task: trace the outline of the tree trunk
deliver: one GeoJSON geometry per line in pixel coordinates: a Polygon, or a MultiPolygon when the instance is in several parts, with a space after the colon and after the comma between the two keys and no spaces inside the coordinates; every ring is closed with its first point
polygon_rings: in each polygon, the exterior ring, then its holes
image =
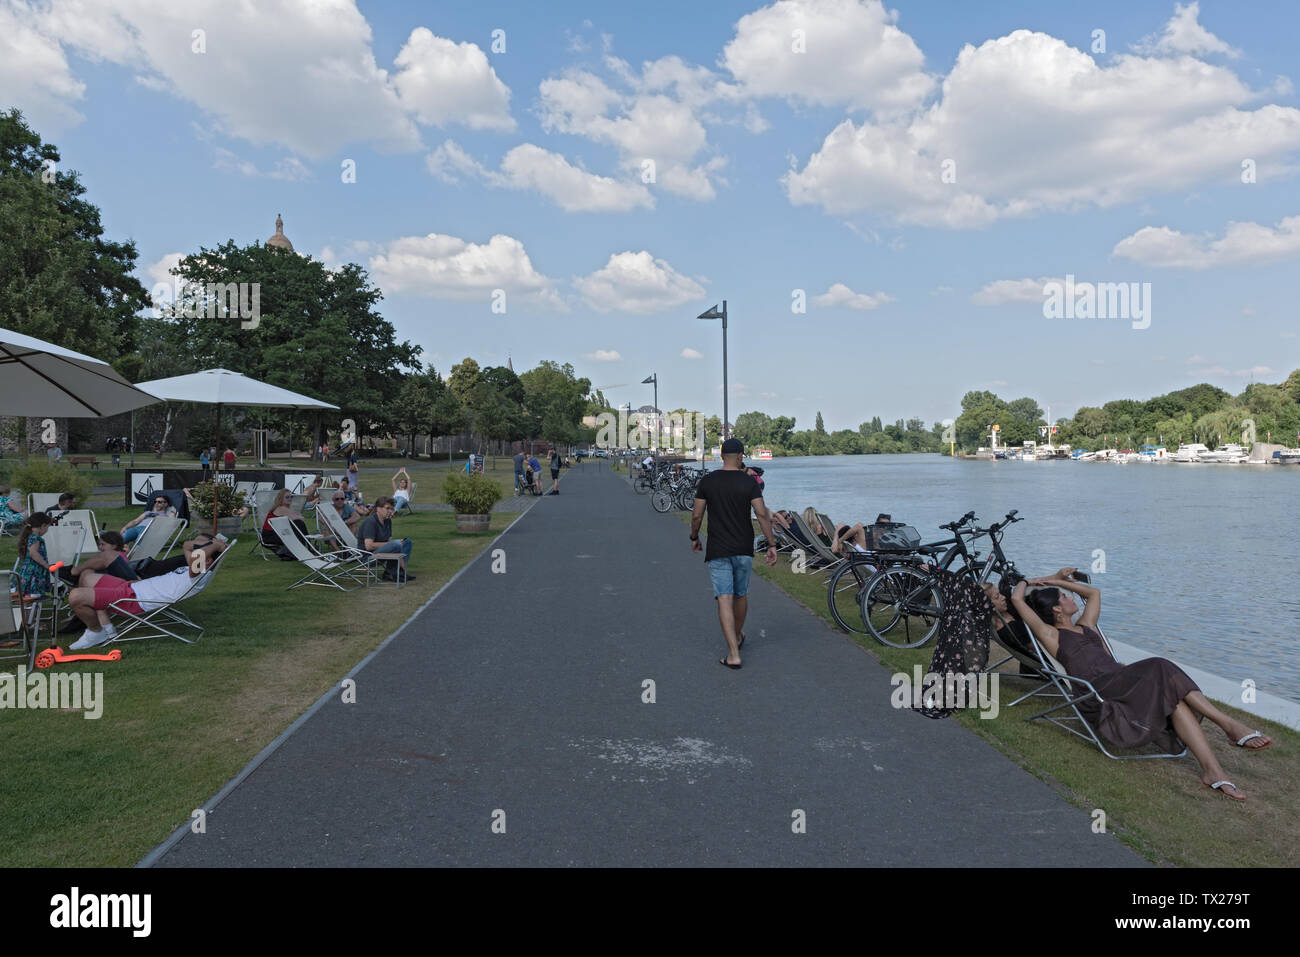
{"type": "Polygon", "coordinates": [[[173,409],[170,403],[167,403],[167,409],[165,415],[163,435],[156,451],[156,458],[161,458],[171,432],[173,416],[173,409]]]}

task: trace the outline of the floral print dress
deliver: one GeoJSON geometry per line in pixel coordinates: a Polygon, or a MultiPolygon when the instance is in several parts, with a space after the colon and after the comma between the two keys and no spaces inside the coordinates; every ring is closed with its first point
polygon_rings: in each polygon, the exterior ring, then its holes
{"type": "Polygon", "coordinates": [[[20,588],[23,595],[46,595],[50,590],[50,578],[48,569],[32,560],[29,553],[30,545],[37,544],[42,560],[48,564],[48,557],[43,537],[33,532],[28,537],[28,549],[22,552],[18,570],[20,588]]]}

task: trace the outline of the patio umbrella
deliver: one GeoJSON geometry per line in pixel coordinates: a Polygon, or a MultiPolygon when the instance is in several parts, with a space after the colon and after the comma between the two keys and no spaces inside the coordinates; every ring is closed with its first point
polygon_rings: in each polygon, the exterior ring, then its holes
{"type": "MultiPolygon", "coordinates": [[[[215,441],[219,443],[221,409],[223,405],[320,411],[338,409],[338,407],[225,369],[211,369],[187,375],[139,383],[139,388],[164,401],[180,401],[216,405],[215,441]]],[[[217,527],[216,508],[213,508],[213,534],[217,527]]]]}
{"type": "Polygon", "coordinates": [[[0,329],[0,414],[29,417],[70,418],[107,417],[155,403],[160,399],[128,382],[103,361],[6,329],[0,329]]]}

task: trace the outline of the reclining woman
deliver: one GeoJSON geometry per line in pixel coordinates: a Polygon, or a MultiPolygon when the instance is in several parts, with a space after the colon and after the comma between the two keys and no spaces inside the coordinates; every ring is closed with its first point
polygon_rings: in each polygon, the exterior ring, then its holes
{"type": "Polygon", "coordinates": [[[1246,795],[1226,778],[1199,723],[1203,717],[1220,726],[1237,747],[1259,751],[1272,745],[1271,739],[1218,710],[1179,667],[1164,658],[1149,658],[1124,666],[1113,660],[1096,628],[1100,610],[1100,592],[1095,588],[1073,580],[1074,568],[1063,568],[1052,577],[1032,580],[1027,584],[1043,586],[1028,594],[1025,580],[1018,583],[1012,595],[1013,607],[1041,644],[1071,675],[1092,682],[1103,701],[1080,702],[1078,708],[1098,733],[1119,748],[1134,748],[1151,742],[1171,752],[1180,739],[1203,767],[1202,784],[1243,802],[1246,795]],[[1087,603],[1077,622],[1072,619],[1080,611],[1071,594],[1082,596],[1087,603]]]}
{"type": "Polygon", "coordinates": [[[261,531],[261,539],[264,546],[273,550],[283,560],[294,560],[293,556],[284,545],[270,524],[271,517],[288,517],[305,540],[309,535],[307,524],[303,516],[291,507],[292,493],[287,489],[281,489],[273,501],[272,507],[267,512],[261,531]]]}
{"type": "Polygon", "coordinates": [[[803,521],[834,554],[843,554],[846,548],[853,551],[866,551],[867,538],[864,526],[860,523],[850,526],[844,523],[833,529],[826,528],[821,522],[814,507],[808,506],[802,513],[803,521]]]}

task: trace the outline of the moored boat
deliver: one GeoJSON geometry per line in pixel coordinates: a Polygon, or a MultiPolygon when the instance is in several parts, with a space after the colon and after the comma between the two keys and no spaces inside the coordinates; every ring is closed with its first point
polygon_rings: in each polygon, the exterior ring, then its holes
{"type": "Polygon", "coordinates": [[[1178,450],[1170,456],[1171,461],[1179,463],[1194,463],[1199,461],[1199,455],[1203,452],[1209,452],[1208,447],[1200,443],[1191,443],[1189,444],[1180,444],[1178,450]]]}

